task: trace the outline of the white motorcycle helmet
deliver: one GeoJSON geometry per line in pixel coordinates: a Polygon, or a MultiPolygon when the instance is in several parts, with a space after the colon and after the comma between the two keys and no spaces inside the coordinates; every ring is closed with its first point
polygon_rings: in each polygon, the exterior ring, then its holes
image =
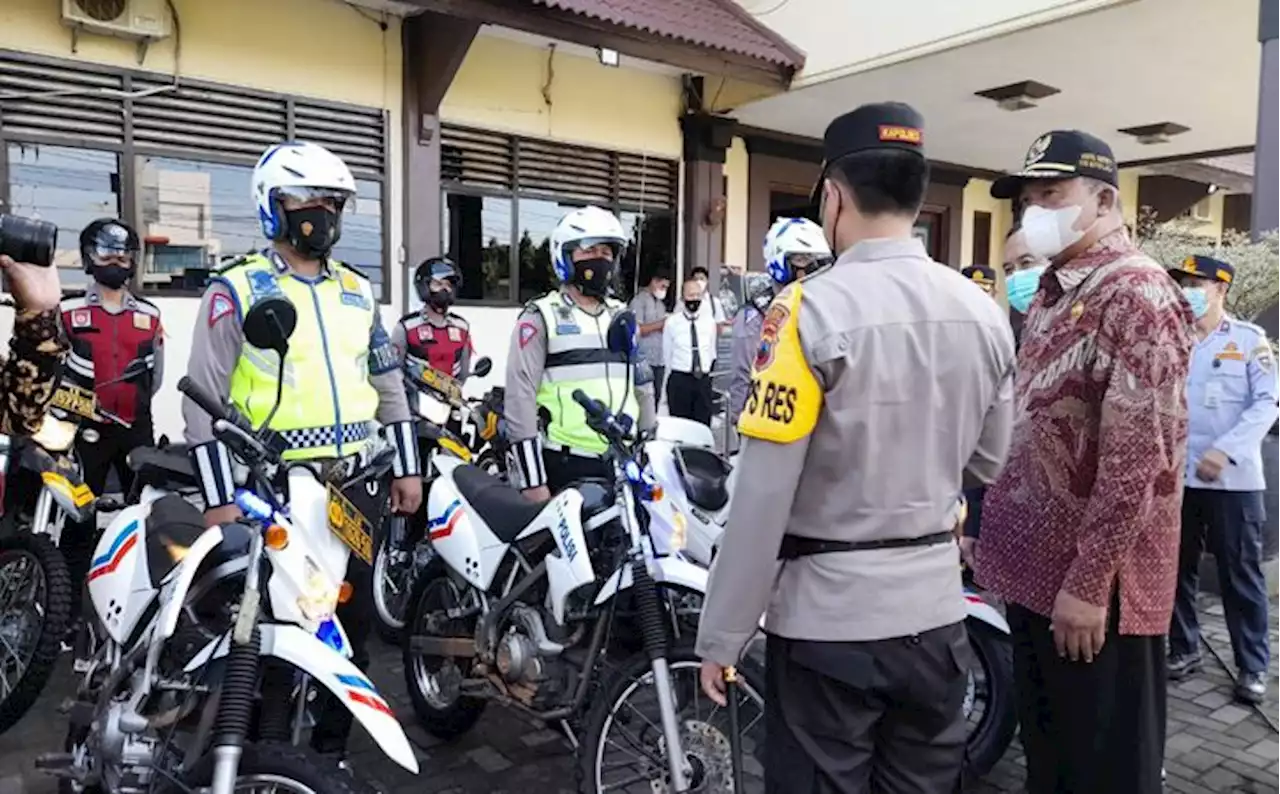
{"type": "MultiPolygon", "coordinates": [[[[282,205],[282,198],[288,197],[300,202],[309,202],[318,199],[332,199],[337,206],[340,218],[343,210],[356,193],[355,179],[343,160],[321,146],[306,142],[285,142],[273,146],[266,150],[256,165],[252,176],[253,194],[263,235],[273,241],[288,239],[290,233],[282,205]]],[[[331,242],[336,244],[340,231],[340,221],[336,233],[331,242]]]]}
{"type": "Polygon", "coordinates": [[[589,206],[570,212],[560,221],[551,234],[550,245],[555,276],[560,283],[568,283],[573,281],[575,270],[571,254],[575,248],[588,248],[603,242],[613,248],[612,272],[619,264],[628,242],[618,218],[612,213],[599,207],[589,206]]]}
{"type": "Polygon", "coordinates": [[[811,221],[803,218],[778,218],[766,234],[763,251],[767,272],[777,285],[787,285],[797,279],[799,270],[811,271],[830,262],[833,257],[821,228],[811,221]]]}

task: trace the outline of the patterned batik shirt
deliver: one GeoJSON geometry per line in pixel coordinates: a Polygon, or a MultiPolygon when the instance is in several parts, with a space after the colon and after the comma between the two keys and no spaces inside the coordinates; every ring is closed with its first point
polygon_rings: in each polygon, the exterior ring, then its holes
{"type": "Polygon", "coordinates": [[[1193,317],[1172,277],[1131,243],[1125,230],[1107,236],[1070,261],[1046,271],[1027,316],[1018,360],[1017,417],[1007,466],[985,497],[976,573],[979,582],[1007,599],[1048,617],[1060,589],[1096,606],[1108,606],[1114,586],[1119,588],[1120,632],[1132,635],[1165,635],[1174,600],[1187,432],[1186,382],[1193,341],[1193,317]]]}
{"type": "Polygon", "coordinates": [[[19,435],[32,435],[39,430],[45,412],[58,384],[66,347],[60,332],[60,315],[58,309],[44,312],[19,311],[15,319],[13,334],[10,344],[10,356],[0,369],[0,392],[4,395],[0,405],[0,432],[19,435]]]}

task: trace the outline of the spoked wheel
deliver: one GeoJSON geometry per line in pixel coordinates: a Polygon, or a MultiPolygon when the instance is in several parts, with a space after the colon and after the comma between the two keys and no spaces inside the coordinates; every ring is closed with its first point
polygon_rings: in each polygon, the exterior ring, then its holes
{"type": "Polygon", "coordinates": [[[968,723],[965,780],[976,780],[988,773],[1003,756],[1012,741],[1017,728],[1017,718],[1012,688],[1013,682],[1012,647],[1009,638],[988,625],[972,618],[965,621],[970,643],[978,663],[970,672],[964,704],[964,713],[968,723]]]}
{"type": "MultiPolygon", "coordinates": [[[[640,791],[670,792],[667,754],[649,657],[639,653],[606,680],[587,718],[578,757],[579,791],[585,794],[640,791]]],[[[734,793],[728,709],[717,706],[703,693],[699,680],[701,661],[688,649],[669,653],[668,659],[680,733],[688,768],[690,791],[708,794],[734,793]]],[[[764,791],[764,772],[754,753],[763,744],[763,673],[749,660],[745,661],[735,693],[738,705],[745,792],[753,794],[764,791]]]]}
{"type": "Polygon", "coordinates": [[[437,557],[424,569],[414,585],[405,630],[403,664],[407,688],[419,722],[427,732],[441,739],[453,739],[469,731],[480,717],[487,703],[485,699],[462,695],[461,686],[470,666],[470,661],[424,654],[414,649],[413,641],[416,636],[474,638],[476,618],[450,619],[446,611],[462,606],[462,594],[447,573],[443,562],[437,557]]]}
{"type": "MultiPolygon", "coordinates": [[[[247,743],[244,748],[233,790],[239,794],[363,794],[371,789],[331,758],[318,755],[309,750],[275,743],[247,743]]],[[[188,777],[191,789],[208,786],[212,779],[212,759],[205,759],[188,777]]],[[[175,787],[170,786],[165,791],[173,791],[175,787]]]]}
{"type": "MultiPolygon", "coordinates": [[[[401,633],[404,627],[415,577],[426,565],[432,554],[430,547],[422,543],[410,548],[399,547],[391,541],[391,533],[386,533],[375,558],[372,580],[373,584],[373,598],[378,620],[378,630],[384,641],[394,645],[400,644],[401,633]]],[[[403,517],[395,516],[392,521],[405,521],[403,517]]]]}
{"type": "Polygon", "coordinates": [[[51,676],[70,624],[72,587],[64,559],[47,535],[33,535],[20,532],[0,541],[0,732],[6,731],[21,719],[38,698],[51,676]]]}

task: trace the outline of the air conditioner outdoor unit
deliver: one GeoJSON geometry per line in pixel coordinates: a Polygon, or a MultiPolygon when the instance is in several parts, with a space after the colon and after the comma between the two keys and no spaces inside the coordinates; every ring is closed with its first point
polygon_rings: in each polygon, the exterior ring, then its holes
{"type": "Polygon", "coordinates": [[[100,34],[144,42],[165,38],[173,34],[172,21],[166,0],[62,0],[62,22],[78,31],[100,34]]]}

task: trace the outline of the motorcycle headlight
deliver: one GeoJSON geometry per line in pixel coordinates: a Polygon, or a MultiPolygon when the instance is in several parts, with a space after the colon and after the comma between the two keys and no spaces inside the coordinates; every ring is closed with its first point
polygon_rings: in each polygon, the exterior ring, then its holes
{"type": "Polygon", "coordinates": [[[43,449],[50,452],[65,453],[72,447],[77,431],[77,425],[46,414],[43,419],[39,430],[32,436],[32,440],[43,449]]]}
{"type": "Polygon", "coordinates": [[[333,583],[308,557],[307,562],[307,574],[302,594],[297,601],[298,607],[307,621],[312,624],[313,629],[334,616],[341,592],[341,586],[333,583]]]}

